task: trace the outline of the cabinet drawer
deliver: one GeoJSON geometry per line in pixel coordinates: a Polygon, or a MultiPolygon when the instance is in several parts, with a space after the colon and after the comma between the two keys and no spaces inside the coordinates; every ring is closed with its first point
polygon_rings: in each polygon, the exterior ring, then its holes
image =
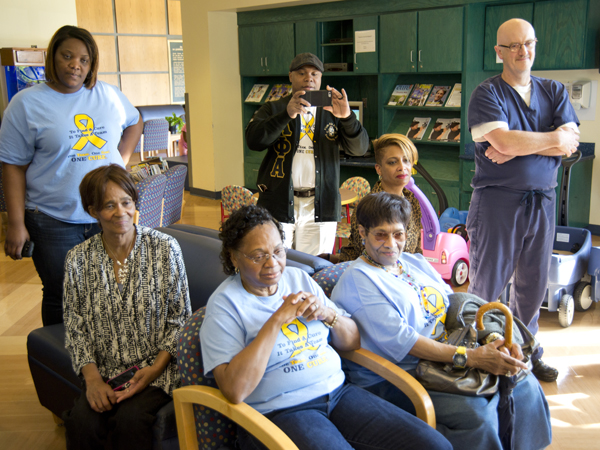
{"type": "Polygon", "coordinates": [[[475,161],[462,161],[461,191],[473,192],[473,190],[471,186],[471,182],[473,177],[475,173],[475,161]]]}
{"type": "Polygon", "coordinates": [[[459,210],[463,211],[467,211],[469,208],[471,200],[472,193],[470,192],[461,192],[460,196],[459,209],[459,210]]]}

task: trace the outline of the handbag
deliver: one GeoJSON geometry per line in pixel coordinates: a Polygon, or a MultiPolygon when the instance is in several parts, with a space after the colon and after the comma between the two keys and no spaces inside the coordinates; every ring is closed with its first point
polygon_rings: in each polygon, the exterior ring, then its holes
{"type": "MultiPolygon", "coordinates": [[[[485,300],[471,294],[459,293],[449,295],[450,305],[448,309],[445,322],[447,334],[447,339],[442,343],[455,346],[463,346],[469,349],[477,348],[482,343],[487,343],[486,339],[493,333],[497,333],[502,338],[505,333],[505,326],[507,319],[502,312],[495,310],[489,311],[483,318],[483,330],[477,330],[474,325],[477,311],[481,306],[488,304],[485,300]]],[[[428,390],[436,391],[469,396],[490,396],[498,392],[499,376],[474,367],[455,368],[453,364],[420,359],[416,369],[416,379],[428,390]]],[[[525,362],[531,370],[531,355],[540,344],[522,322],[516,318],[512,318],[513,322],[512,331],[512,340],[521,345],[525,362]]],[[[526,377],[528,372],[521,370],[517,376],[517,383],[526,377]]]]}

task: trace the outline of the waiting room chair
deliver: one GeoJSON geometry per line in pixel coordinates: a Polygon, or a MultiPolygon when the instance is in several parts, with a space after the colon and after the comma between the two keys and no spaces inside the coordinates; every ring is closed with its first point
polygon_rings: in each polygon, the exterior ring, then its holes
{"type": "Polygon", "coordinates": [[[136,186],[138,193],[137,210],[134,219],[134,223],[138,225],[152,228],[156,228],[161,226],[165,189],[167,178],[164,174],[158,174],[146,178],[139,182],[136,186]]]}
{"type": "Polygon", "coordinates": [[[162,222],[161,226],[165,227],[179,221],[182,217],[184,204],[184,188],[187,171],[187,166],[183,165],[177,165],[168,169],[164,174],[167,179],[164,195],[164,205],[163,209],[162,222]]]}
{"type": "Polygon", "coordinates": [[[228,218],[230,214],[245,205],[256,204],[257,200],[253,195],[251,191],[241,186],[233,185],[228,185],[223,188],[221,192],[221,222],[224,222],[226,218],[228,218]]]}
{"type": "MultiPolygon", "coordinates": [[[[203,368],[199,336],[201,326],[205,316],[205,306],[195,312],[181,331],[178,346],[178,364],[182,380],[182,387],[173,392],[180,448],[184,450],[196,450],[200,448],[205,450],[234,448],[237,434],[237,426],[241,426],[258,438],[270,449],[285,450],[298,449],[291,440],[275,425],[258,412],[245,403],[234,404],[225,399],[219,390],[214,378],[205,378],[203,368]]],[[[343,358],[364,366],[391,382],[404,392],[412,401],[417,411],[417,416],[434,428],[436,424],[434,408],[428,393],[412,376],[387,360],[364,349],[349,352],[339,352],[343,358]]]]}
{"type": "Polygon", "coordinates": [[[152,152],[163,151],[167,152],[169,144],[169,134],[170,134],[168,122],[164,119],[153,119],[145,122],[144,124],[140,156],[142,162],[144,159],[144,152],[150,153],[152,152]]]}
{"type": "MultiPolygon", "coordinates": [[[[358,197],[356,201],[346,205],[346,210],[345,219],[343,216],[341,221],[337,223],[336,237],[338,241],[337,245],[338,249],[342,247],[342,238],[349,238],[351,233],[351,216],[353,213],[360,200],[370,193],[371,189],[369,182],[365,178],[356,176],[358,177],[353,177],[343,182],[340,188],[351,190],[357,193],[358,197]]],[[[333,253],[335,253],[335,247],[334,245],[333,253]]]]}

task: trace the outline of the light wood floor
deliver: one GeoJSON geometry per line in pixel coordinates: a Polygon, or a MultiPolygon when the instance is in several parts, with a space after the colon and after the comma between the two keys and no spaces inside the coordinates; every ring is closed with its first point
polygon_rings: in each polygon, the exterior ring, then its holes
{"type": "MultiPolygon", "coordinates": [[[[30,374],[26,354],[26,337],[31,330],[40,327],[41,283],[31,260],[13,261],[0,253],[0,345],[0,448],[8,450],[22,450],[38,449],[59,450],[65,448],[64,428],[55,425],[50,413],[39,404],[30,374]]],[[[600,305],[594,304],[591,310],[585,313],[576,313],[574,324],[565,330],[558,325],[557,313],[542,311],[539,337],[546,351],[544,360],[560,370],[558,383],[542,383],[551,409],[554,440],[549,448],[553,450],[574,450],[600,448],[600,324],[600,305]]],[[[220,218],[220,202],[193,196],[186,192],[186,204],[183,222],[217,229],[220,218]]],[[[600,245],[600,238],[595,237],[594,245],[600,245]]],[[[524,423],[517,426],[528,426],[524,423]]]]}

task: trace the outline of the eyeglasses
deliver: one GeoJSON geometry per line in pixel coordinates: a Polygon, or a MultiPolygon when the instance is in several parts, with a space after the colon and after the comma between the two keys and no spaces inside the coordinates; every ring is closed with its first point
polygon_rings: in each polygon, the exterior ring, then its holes
{"type": "Polygon", "coordinates": [[[499,47],[508,48],[511,52],[515,53],[520,51],[521,47],[525,47],[528,51],[530,51],[534,49],[538,40],[536,39],[532,39],[534,40],[529,40],[522,44],[520,43],[512,43],[508,45],[504,45],[498,44],[499,47]]]}
{"type": "MultiPolygon", "coordinates": [[[[368,232],[373,235],[376,240],[380,242],[384,242],[388,240],[390,235],[390,233],[380,232],[372,232],[368,232]]],[[[397,241],[401,241],[405,240],[405,232],[403,231],[398,231],[391,234],[393,238],[393,239],[397,241]]]]}
{"type": "Polygon", "coordinates": [[[265,253],[258,253],[254,255],[249,256],[240,251],[239,252],[246,258],[251,261],[255,264],[264,264],[268,259],[272,257],[276,260],[281,261],[286,258],[287,249],[284,246],[275,250],[273,254],[265,253]]]}

